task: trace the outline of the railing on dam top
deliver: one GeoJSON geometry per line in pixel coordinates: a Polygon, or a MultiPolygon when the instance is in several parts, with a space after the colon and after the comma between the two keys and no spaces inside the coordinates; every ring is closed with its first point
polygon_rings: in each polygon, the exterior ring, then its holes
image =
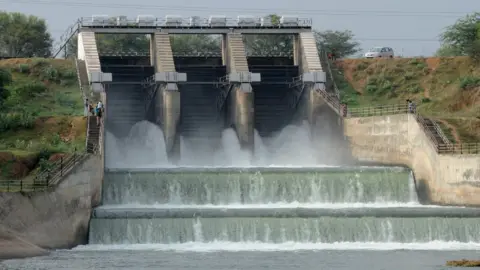
{"type": "Polygon", "coordinates": [[[0,180],[0,192],[24,192],[43,191],[56,186],[66,176],[74,169],[74,167],[82,162],[87,158],[89,154],[85,152],[78,152],[65,157],[62,157],[58,160],[52,163],[48,163],[33,179],[11,180],[0,180]]]}
{"type": "Polygon", "coordinates": [[[408,108],[407,104],[393,104],[391,105],[383,105],[367,107],[360,107],[348,108],[347,111],[347,117],[363,117],[378,116],[389,115],[400,114],[404,114],[408,113],[408,108]]]}

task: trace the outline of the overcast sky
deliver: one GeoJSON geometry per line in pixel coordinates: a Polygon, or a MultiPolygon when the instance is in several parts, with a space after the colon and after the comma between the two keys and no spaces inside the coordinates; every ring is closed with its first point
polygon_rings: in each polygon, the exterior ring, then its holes
{"type": "Polygon", "coordinates": [[[139,0],[133,1],[119,0],[0,0],[0,9],[31,14],[45,18],[54,37],[60,36],[76,18],[89,16],[93,14],[118,15],[127,15],[134,18],[139,14],[149,14],[161,17],[168,15],[200,16],[219,15],[226,15],[233,18],[238,15],[260,15],[271,13],[291,15],[312,18],[314,27],[320,30],[343,30],[348,29],[353,31],[364,50],[374,46],[389,46],[394,48],[398,54],[402,54],[406,56],[432,55],[439,46],[438,36],[445,27],[455,22],[458,18],[470,13],[480,10],[480,0],[330,0],[244,0],[240,1],[216,0],[189,1],[185,0],[168,1],[150,0],[139,0]]]}

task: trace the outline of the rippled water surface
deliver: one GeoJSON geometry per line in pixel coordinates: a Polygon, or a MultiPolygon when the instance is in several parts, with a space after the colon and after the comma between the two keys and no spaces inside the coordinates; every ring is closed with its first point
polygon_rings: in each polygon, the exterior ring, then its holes
{"type": "Polygon", "coordinates": [[[134,269],[138,270],[147,269],[170,269],[174,270],[191,269],[207,270],[242,269],[254,270],[273,269],[277,270],[294,269],[366,269],[370,270],[379,269],[399,270],[430,269],[451,269],[445,266],[446,261],[465,258],[478,259],[480,252],[474,251],[432,250],[428,251],[422,250],[339,250],[295,251],[233,251],[208,252],[145,250],[87,250],[60,251],[54,252],[49,256],[20,260],[11,260],[0,263],[0,269],[5,270],[43,269],[47,270],[66,269],[78,270],[82,269],[134,269]]]}

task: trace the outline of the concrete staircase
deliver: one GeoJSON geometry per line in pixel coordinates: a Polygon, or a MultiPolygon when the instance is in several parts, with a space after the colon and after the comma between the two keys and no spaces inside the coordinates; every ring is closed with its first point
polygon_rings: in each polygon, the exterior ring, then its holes
{"type": "Polygon", "coordinates": [[[101,68],[100,62],[97,45],[95,37],[95,33],[87,30],[82,30],[79,34],[79,43],[81,43],[79,47],[79,59],[85,61],[87,71],[87,75],[90,80],[90,73],[95,72],[100,72],[101,68]],[[84,52],[80,52],[81,49],[84,52]]]}
{"type": "Polygon", "coordinates": [[[86,88],[89,88],[89,82],[88,73],[86,65],[85,60],[83,60],[77,59],[76,62],[78,78],[79,79],[79,83],[83,90],[84,91],[89,90],[86,88]]]}
{"type": "Polygon", "coordinates": [[[245,52],[245,49],[242,36],[241,34],[227,34],[227,43],[229,47],[230,61],[231,61],[230,66],[230,71],[243,72],[248,72],[249,70],[245,52]]]}
{"type": "Polygon", "coordinates": [[[98,150],[100,133],[100,129],[97,125],[96,118],[95,116],[88,116],[88,120],[87,139],[86,147],[87,149],[87,153],[94,153],[98,150]]]}
{"type": "Polygon", "coordinates": [[[289,88],[288,82],[291,82],[293,78],[298,76],[299,71],[297,66],[249,66],[250,72],[261,73],[262,83],[254,86],[255,128],[259,133],[260,136],[267,137],[280,130],[289,124],[295,113],[290,106],[289,101],[289,96],[292,92],[292,88],[289,88]]]}
{"type": "Polygon", "coordinates": [[[299,34],[300,45],[302,52],[302,66],[303,72],[307,72],[322,71],[322,68],[320,60],[317,49],[315,37],[313,32],[304,32],[299,34]]]}
{"type": "Polygon", "coordinates": [[[154,32],[154,38],[155,50],[153,53],[155,54],[156,72],[174,72],[176,71],[173,58],[173,55],[170,42],[170,38],[168,34],[160,32],[154,32]]]}
{"type": "Polygon", "coordinates": [[[436,144],[441,144],[450,145],[451,143],[449,139],[448,139],[439,125],[433,120],[426,118],[424,118],[420,121],[422,121],[424,126],[433,136],[432,140],[435,140],[436,144]]]}

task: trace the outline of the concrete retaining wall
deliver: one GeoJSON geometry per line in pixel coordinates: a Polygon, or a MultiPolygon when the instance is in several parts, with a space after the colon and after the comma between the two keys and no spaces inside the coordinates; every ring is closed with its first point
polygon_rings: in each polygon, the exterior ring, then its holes
{"type": "Polygon", "coordinates": [[[8,231],[15,235],[14,240],[0,237],[0,256],[16,257],[23,256],[12,251],[31,253],[31,255],[41,255],[45,252],[41,248],[47,249],[68,248],[87,243],[88,229],[92,208],[100,204],[101,196],[102,164],[99,156],[92,156],[77,168],[73,170],[59,186],[56,190],[52,191],[23,194],[19,193],[0,193],[0,230],[3,226],[3,232],[8,231]],[[8,244],[9,250],[2,249],[8,244]]]}
{"type": "Polygon", "coordinates": [[[438,155],[433,145],[413,115],[402,114],[404,115],[380,116],[344,119],[345,134],[349,137],[353,156],[362,161],[369,161],[383,164],[406,165],[412,169],[416,178],[420,198],[435,204],[450,205],[480,205],[480,155],[438,155]]]}

